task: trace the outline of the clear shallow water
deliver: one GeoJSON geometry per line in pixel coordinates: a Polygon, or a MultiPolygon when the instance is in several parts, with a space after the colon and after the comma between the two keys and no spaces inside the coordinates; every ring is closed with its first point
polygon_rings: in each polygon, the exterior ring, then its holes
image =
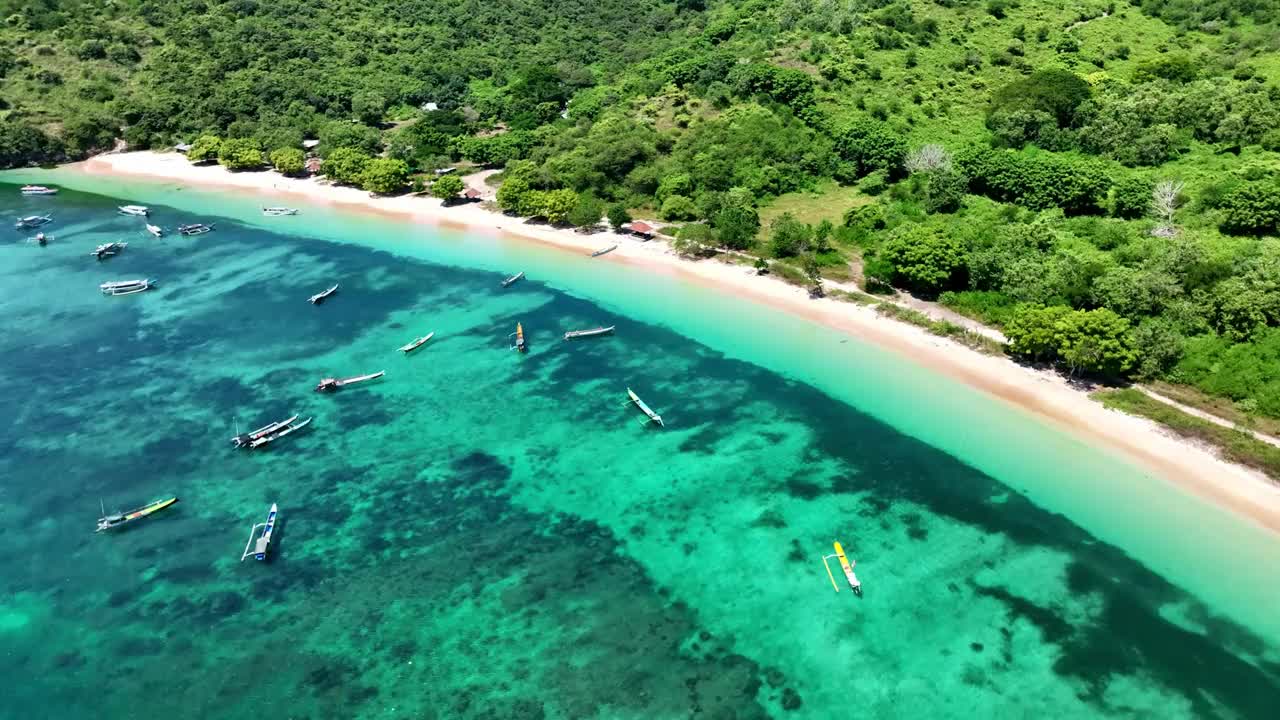
{"type": "Polygon", "coordinates": [[[1280,703],[1280,635],[1275,619],[1279,552],[1271,539],[995,402],[857,342],[666,277],[637,277],[636,269],[524,245],[308,207],[300,218],[262,219],[246,197],[93,179],[111,198],[66,192],[51,203],[0,189],[0,207],[11,217],[52,205],[54,245],[0,244],[0,394],[10,407],[0,424],[0,553],[13,568],[0,576],[0,673],[21,678],[1,711],[17,717],[442,717],[832,717],[856,707],[877,717],[1044,716],[1269,717],[1280,703]],[[227,442],[237,418],[242,428],[296,412],[316,416],[314,427],[259,455],[234,454],[227,442]],[[98,498],[126,508],[169,493],[183,498],[172,512],[112,537],[91,534],[98,498]],[[201,238],[149,239],[138,220],[110,214],[123,200],[151,204],[161,225],[213,218],[219,229],[201,238]],[[285,517],[273,563],[237,562],[248,530],[274,500],[285,517]],[[867,596],[833,593],[819,560],[839,538],[857,559],[867,596]],[[320,377],[386,370],[386,380],[322,397],[309,390],[320,377]],[[122,299],[98,295],[98,282],[141,275],[160,278],[160,290],[122,299]],[[665,415],[668,431],[645,430],[622,401],[628,384],[665,415]],[[601,323],[619,325],[616,337],[566,345],[562,331],[601,323]],[[100,265],[85,255],[98,241],[129,239],[127,252],[100,265]],[[520,358],[506,349],[516,320],[530,333],[531,353],[520,358]],[[408,359],[394,348],[431,329],[438,337],[408,359]],[[320,309],[304,298],[340,279],[344,290],[320,309]],[[502,272],[524,268],[532,280],[501,291],[502,272]]]}

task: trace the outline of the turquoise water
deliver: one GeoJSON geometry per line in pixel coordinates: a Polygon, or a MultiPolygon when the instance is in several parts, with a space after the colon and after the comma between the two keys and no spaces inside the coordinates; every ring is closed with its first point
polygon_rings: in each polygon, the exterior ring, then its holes
{"type": "Polygon", "coordinates": [[[53,244],[0,243],[0,394],[10,406],[0,433],[1,673],[12,679],[0,717],[128,717],[465,718],[889,717],[1272,717],[1280,702],[1280,549],[1272,537],[982,395],[861,342],[667,275],[530,245],[305,205],[298,218],[261,218],[256,198],[149,183],[107,181],[64,172],[15,175],[97,191],[26,200],[0,185],[0,205],[9,217],[51,207],[53,244]],[[236,431],[294,413],[316,417],[312,427],[259,454],[235,453],[226,440],[236,431]],[[126,509],[167,494],[182,497],[176,508],[117,535],[93,535],[99,500],[126,509]],[[112,209],[125,201],[150,204],[159,225],[212,220],[214,234],[154,240],[112,209]],[[820,559],[838,538],[857,560],[865,597],[833,592],[820,559]],[[238,562],[250,528],[277,501],[283,519],[271,563],[238,562]],[[386,379],[323,396],[310,391],[318,378],[383,370],[386,379]],[[96,284],[145,274],[161,283],[149,294],[106,299],[96,284]],[[644,427],[623,400],[631,385],[668,421],[666,431],[644,427]],[[616,336],[568,344],[564,330],[616,323],[616,336]],[[128,239],[126,253],[99,264],[86,255],[96,243],[128,239]],[[530,336],[527,356],[507,349],[517,320],[530,336]],[[433,329],[437,337],[408,358],[394,349],[433,329]],[[336,281],[343,290],[320,308],[304,299],[336,281]],[[497,281],[521,268],[530,279],[504,291],[497,281]]]}

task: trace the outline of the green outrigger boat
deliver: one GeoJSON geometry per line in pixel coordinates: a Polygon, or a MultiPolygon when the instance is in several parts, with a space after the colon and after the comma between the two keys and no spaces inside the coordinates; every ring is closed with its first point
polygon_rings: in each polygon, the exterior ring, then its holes
{"type": "Polygon", "coordinates": [[[96,532],[102,532],[118,528],[131,522],[143,519],[178,502],[178,498],[175,497],[163,500],[158,500],[128,512],[109,515],[105,514],[105,508],[103,508],[103,516],[98,521],[96,532]]]}

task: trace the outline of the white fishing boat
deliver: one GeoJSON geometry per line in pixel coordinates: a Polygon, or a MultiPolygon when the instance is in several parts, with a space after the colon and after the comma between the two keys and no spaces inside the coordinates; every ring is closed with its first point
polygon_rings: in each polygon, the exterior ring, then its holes
{"type": "Polygon", "coordinates": [[[150,279],[137,279],[131,280],[106,282],[100,285],[101,292],[105,295],[125,295],[143,292],[153,287],[155,281],[150,279]]]}
{"type": "Polygon", "coordinates": [[[627,392],[630,402],[634,404],[648,417],[650,421],[655,423],[661,427],[665,427],[664,423],[660,415],[653,410],[643,401],[628,387],[627,392]]]}
{"type": "Polygon", "coordinates": [[[406,354],[416,349],[428,341],[434,336],[434,331],[424,336],[415,339],[409,343],[399,348],[399,350],[406,354]]]}
{"type": "Polygon", "coordinates": [[[310,424],[312,417],[300,422],[296,422],[299,416],[295,415],[287,419],[271,423],[251,432],[234,436],[231,441],[237,448],[246,449],[258,449],[264,447],[274,441],[304,428],[310,424]]]}
{"type": "Polygon", "coordinates": [[[327,289],[308,298],[308,302],[317,305],[323,303],[328,298],[338,291],[339,285],[335,283],[335,285],[327,289]]]}
{"type": "Polygon", "coordinates": [[[21,194],[28,196],[53,195],[58,193],[57,189],[39,185],[26,185],[21,187],[21,194]]]}
{"type": "Polygon", "coordinates": [[[110,242],[98,246],[89,254],[100,260],[116,255],[123,251],[127,246],[128,242],[110,242]]]}
{"type": "Polygon", "coordinates": [[[202,234],[210,232],[215,227],[211,224],[196,223],[192,224],[186,224],[178,226],[178,230],[181,235],[190,236],[202,234]]]}
{"type": "Polygon", "coordinates": [[[118,212],[121,214],[145,217],[149,215],[149,210],[146,206],[134,205],[124,205],[118,207],[118,212]]]}
{"type": "Polygon", "coordinates": [[[262,215],[271,217],[286,216],[296,215],[299,211],[293,208],[276,206],[278,207],[262,207],[262,215]]]}
{"type": "Polygon", "coordinates": [[[241,558],[242,562],[251,555],[257,560],[262,561],[266,560],[273,533],[278,516],[278,507],[274,502],[270,508],[265,522],[256,524],[252,526],[249,538],[241,558]],[[261,534],[257,536],[255,541],[255,534],[261,528],[261,534]]]}
{"type": "Polygon", "coordinates": [[[151,224],[147,223],[146,228],[147,232],[157,238],[162,237],[164,233],[163,229],[156,225],[151,224]]]}
{"type": "Polygon", "coordinates": [[[502,283],[502,287],[506,288],[525,277],[525,273],[522,271],[514,275],[507,277],[502,283]]]}
{"type": "Polygon", "coordinates": [[[14,226],[19,229],[28,228],[36,228],[52,222],[52,215],[34,215],[17,219],[14,226]]]}
{"type": "Polygon", "coordinates": [[[565,341],[569,340],[599,336],[610,334],[613,332],[616,326],[609,326],[607,327],[598,327],[589,329],[566,332],[564,336],[565,341]]]}
{"type": "Polygon", "coordinates": [[[609,246],[595,251],[591,253],[591,257],[597,257],[611,252],[617,249],[619,246],[618,244],[614,244],[609,246]]]}
{"type": "Polygon", "coordinates": [[[321,380],[314,390],[321,392],[330,392],[338,389],[342,387],[359,383],[384,377],[385,371],[378,372],[344,379],[332,378],[326,378],[321,380]]]}

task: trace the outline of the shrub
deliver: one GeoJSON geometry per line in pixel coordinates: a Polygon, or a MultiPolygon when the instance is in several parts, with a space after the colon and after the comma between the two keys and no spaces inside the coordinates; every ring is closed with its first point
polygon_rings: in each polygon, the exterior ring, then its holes
{"type": "Polygon", "coordinates": [[[954,283],[965,266],[965,250],[959,241],[949,233],[942,233],[918,224],[910,224],[902,227],[892,233],[886,242],[881,257],[893,266],[892,279],[894,284],[919,292],[932,294],[954,283]]]}
{"type": "Polygon", "coordinates": [[[372,158],[357,148],[335,148],[324,160],[321,166],[321,173],[331,181],[342,184],[358,184],[362,173],[372,158]]]}
{"type": "Polygon", "coordinates": [[[359,177],[359,181],[362,189],[375,194],[393,194],[403,191],[408,182],[409,172],[407,164],[402,160],[390,158],[372,158],[365,166],[359,177]]]}
{"type": "Polygon", "coordinates": [[[1144,216],[1151,209],[1154,185],[1149,179],[1139,176],[1130,176],[1117,183],[1113,188],[1111,202],[1111,214],[1116,217],[1132,219],[1144,216]]]}
{"type": "Polygon", "coordinates": [[[305,155],[301,149],[290,147],[276,149],[270,153],[269,159],[274,169],[285,175],[301,175],[305,168],[305,155]]]}
{"type": "Polygon", "coordinates": [[[250,170],[262,168],[263,163],[263,152],[257,141],[251,138],[232,138],[222,142],[218,150],[218,162],[230,170],[250,170]]]}

